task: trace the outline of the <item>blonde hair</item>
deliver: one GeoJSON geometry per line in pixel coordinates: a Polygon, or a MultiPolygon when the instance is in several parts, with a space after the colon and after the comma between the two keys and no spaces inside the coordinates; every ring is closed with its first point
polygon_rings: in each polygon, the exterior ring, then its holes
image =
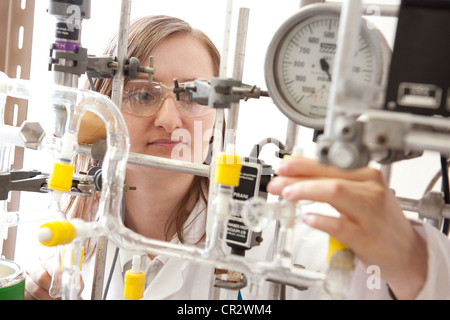
{"type": "MultiPolygon", "coordinates": [[[[208,36],[201,31],[193,28],[186,22],[180,19],[173,17],[161,15],[142,17],[132,21],[129,28],[129,37],[127,49],[127,58],[136,57],[142,62],[157,45],[172,35],[181,33],[190,34],[202,43],[208,51],[212,59],[213,65],[214,76],[218,76],[220,65],[220,54],[215,46],[208,36]]],[[[176,214],[171,216],[166,227],[166,233],[174,226],[180,241],[184,243],[183,227],[191,212],[185,207],[194,200],[196,204],[200,199],[207,203],[207,193],[209,182],[208,178],[204,177],[195,176],[189,190],[180,202],[176,214]]],[[[92,197],[70,197],[65,210],[67,216],[80,218],[86,221],[91,221],[95,220],[100,196],[100,192],[94,191],[92,197]]],[[[101,162],[97,161],[90,157],[82,155],[75,155],[73,162],[77,172],[86,172],[94,166],[101,166],[101,162]]],[[[112,88],[112,79],[108,78],[101,78],[94,81],[95,90],[107,96],[111,96],[112,88]]],[[[117,34],[110,41],[106,49],[105,54],[115,55],[117,44],[117,34]]],[[[91,239],[87,239],[85,260],[92,258],[95,247],[91,239]]],[[[203,235],[197,242],[203,241],[205,235],[203,235]]],[[[125,84],[130,80],[126,77],[123,84],[125,84]]]]}

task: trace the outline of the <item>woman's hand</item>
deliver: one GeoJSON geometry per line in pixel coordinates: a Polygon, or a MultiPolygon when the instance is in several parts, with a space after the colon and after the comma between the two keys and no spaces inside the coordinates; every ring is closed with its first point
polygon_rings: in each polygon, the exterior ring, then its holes
{"type": "MultiPolygon", "coordinates": [[[[55,257],[40,258],[38,263],[34,265],[29,266],[26,271],[25,290],[25,299],[30,300],[59,300],[61,299],[50,296],[49,292],[52,282],[52,276],[55,272],[61,279],[60,265],[55,257]]],[[[84,286],[84,282],[80,279],[81,286],[80,295],[82,291],[84,286]]]]}
{"type": "Polygon", "coordinates": [[[300,157],[290,157],[282,161],[277,172],[278,176],[269,183],[268,190],[271,194],[280,195],[285,199],[293,201],[306,200],[328,203],[340,213],[340,217],[334,217],[311,213],[304,213],[302,217],[303,221],[312,227],[328,233],[344,244],[348,246],[366,266],[377,265],[381,271],[381,277],[386,281],[398,299],[414,299],[420,291],[426,279],[427,271],[427,249],[426,242],[414,229],[403,213],[393,193],[389,188],[380,171],[367,167],[354,170],[342,170],[334,167],[322,165],[313,160],[300,157]]]}
{"type": "Polygon", "coordinates": [[[25,299],[30,300],[55,300],[49,295],[49,291],[51,284],[53,271],[58,269],[58,263],[54,257],[49,257],[47,258],[39,259],[39,263],[29,266],[26,272],[25,288],[26,290],[25,295],[25,299]]]}

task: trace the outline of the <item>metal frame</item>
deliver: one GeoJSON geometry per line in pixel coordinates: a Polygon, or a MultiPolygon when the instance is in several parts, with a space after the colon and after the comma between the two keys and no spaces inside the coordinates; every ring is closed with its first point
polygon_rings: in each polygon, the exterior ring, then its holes
{"type": "MultiPolygon", "coordinates": [[[[30,79],[32,42],[35,5],[35,0],[4,0],[0,2],[0,70],[4,71],[9,77],[19,77],[22,79],[30,79]],[[21,43],[19,43],[19,35],[21,39],[21,43]],[[20,69],[20,75],[17,74],[20,69]]],[[[6,100],[4,119],[0,119],[0,123],[20,127],[27,117],[28,105],[28,101],[21,99],[8,97],[6,100]]],[[[3,244],[3,253],[7,259],[13,259],[15,254],[15,242],[17,231],[17,227],[9,228],[8,238],[3,244]]],[[[23,165],[24,152],[24,148],[16,146],[13,149],[13,158],[10,169],[21,169],[23,165]]],[[[7,211],[18,211],[20,204],[20,192],[13,192],[10,197],[7,207],[7,211]]]]}

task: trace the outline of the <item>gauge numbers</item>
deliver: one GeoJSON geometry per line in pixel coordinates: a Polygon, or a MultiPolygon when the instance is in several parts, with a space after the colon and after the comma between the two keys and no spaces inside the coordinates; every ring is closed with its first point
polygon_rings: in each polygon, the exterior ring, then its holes
{"type": "MultiPolygon", "coordinates": [[[[337,41],[340,15],[338,10],[319,7],[317,14],[308,10],[301,11],[282,26],[275,35],[269,48],[266,60],[266,80],[269,92],[275,103],[283,113],[296,123],[316,129],[323,129],[326,115],[331,82],[333,78],[333,63],[337,48],[337,41]]],[[[352,64],[351,74],[352,80],[368,83],[376,83],[380,81],[381,75],[378,58],[367,33],[361,32],[359,37],[352,64]]]]}

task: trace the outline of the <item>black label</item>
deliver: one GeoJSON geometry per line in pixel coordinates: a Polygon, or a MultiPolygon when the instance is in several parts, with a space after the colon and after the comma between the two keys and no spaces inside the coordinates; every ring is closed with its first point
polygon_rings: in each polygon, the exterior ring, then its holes
{"type": "Polygon", "coordinates": [[[74,25],[72,25],[65,23],[60,22],[56,24],[56,28],[55,37],[58,39],[75,40],[76,42],[79,38],[79,29],[74,25]]]}
{"type": "Polygon", "coordinates": [[[229,220],[227,227],[227,237],[226,239],[242,245],[246,245],[248,241],[248,233],[249,231],[245,224],[238,218],[234,217],[229,220]]]}
{"type": "Polygon", "coordinates": [[[255,196],[255,192],[258,175],[258,168],[243,165],[240,176],[239,186],[234,188],[233,198],[237,200],[247,200],[255,196]]]}

